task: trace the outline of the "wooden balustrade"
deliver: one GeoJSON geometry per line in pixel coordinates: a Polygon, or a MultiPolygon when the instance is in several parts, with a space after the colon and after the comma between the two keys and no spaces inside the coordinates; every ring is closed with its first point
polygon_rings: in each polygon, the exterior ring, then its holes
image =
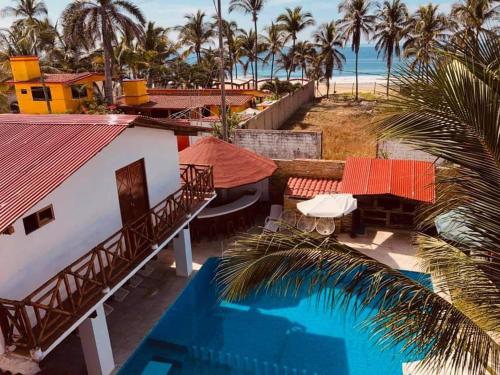
{"type": "Polygon", "coordinates": [[[104,294],[116,285],[171,235],[178,229],[182,227],[190,215],[201,207],[206,200],[214,195],[214,190],[212,168],[208,166],[181,165],[181,187],[154,207],[147,213],[132,223],[128,224],[61,271],[21,301],[0,299],[0,327],[8,345],[14,345],[22,352],[37,348],[44,350],[102,298],[104,294]]]}

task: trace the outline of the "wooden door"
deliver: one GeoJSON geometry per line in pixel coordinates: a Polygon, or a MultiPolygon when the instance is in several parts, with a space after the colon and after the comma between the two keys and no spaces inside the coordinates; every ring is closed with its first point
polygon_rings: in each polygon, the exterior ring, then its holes
{"type": "Polygon", "coordinates": [[[134,221],[146,213],[149,209],[149,202],[145,172],[144,159],[141,159],[116,171],[116,178],[122,222],[124,224],[134,221]]]}

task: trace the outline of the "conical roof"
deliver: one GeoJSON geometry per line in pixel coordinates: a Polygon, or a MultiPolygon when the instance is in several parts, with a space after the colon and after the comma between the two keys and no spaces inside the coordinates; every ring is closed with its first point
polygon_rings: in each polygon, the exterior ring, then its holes
{"type": "Polygon", "coordinates": [[[193,145],[183,150],[179,154],[181,164],[186,164],[209,165],[213,166],[214,184],[216,188],[230,188],[253,183],[260,181],[272,175],[277,168],[276,164],[272,160],[254,153],[241,147],[226,142],[214,137],[204,137],[193,145]]]}

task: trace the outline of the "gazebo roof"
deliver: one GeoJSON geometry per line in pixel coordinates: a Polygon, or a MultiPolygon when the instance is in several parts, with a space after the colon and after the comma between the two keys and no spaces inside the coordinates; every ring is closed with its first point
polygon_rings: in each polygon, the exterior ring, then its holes
{"type": "Polygon", "coordinates": [[[185,164],[210,165],[213,166],[214,184],[216,188],[232,188],[260,181],[272,175],[277,168],[276,164],[272,160],[254,153],[241,147],[225,142],[214,137],[205,137],[193,145],[185,149],[179,153],[180,159],[180,163],[185,164]]]}

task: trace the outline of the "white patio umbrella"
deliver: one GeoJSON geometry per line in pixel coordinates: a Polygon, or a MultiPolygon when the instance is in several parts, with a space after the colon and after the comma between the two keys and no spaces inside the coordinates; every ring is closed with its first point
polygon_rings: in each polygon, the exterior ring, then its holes
{"type": "Polygon", "coordinates": [[[320,218],[334,218],[341,217],[350,213],[357,209],[357,200],[350,194],[321,194],[309,200],[297,204],[297,208],[303,215],[320,218]]]}

